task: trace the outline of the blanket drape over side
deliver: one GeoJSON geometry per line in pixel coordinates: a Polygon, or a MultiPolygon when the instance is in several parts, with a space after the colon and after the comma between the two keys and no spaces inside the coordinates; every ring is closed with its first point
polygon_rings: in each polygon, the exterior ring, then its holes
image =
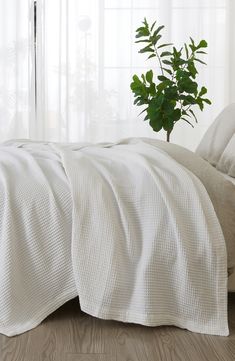
{"type": "Polygon", "coordinates": [[[137,323],[152,326],[171,324],[197,332],[221,335],[228,335],[227,314],[227,273],[226,250],[223,234],[214,209],[208,194],[200,180],[188,170],[179,164],[164,151],[141,140],[134,142],[113,145],[57,147],[70,183],[73,205],[72,258],[74,274],[82,310],[97,317],[137,323]]]}
{"type": "Polygon", "coordinates": [[[13,145],[0,147],[0,277],[0,332],[8,336],[16,335],[31,329],[36,326],[51,313],[63,304],[77,295],[73,274],[71,255],[72,202],[68,183],[58,156],[47,145],[27,142],[24,148],[22,142],[13,142],[13,145]]]}

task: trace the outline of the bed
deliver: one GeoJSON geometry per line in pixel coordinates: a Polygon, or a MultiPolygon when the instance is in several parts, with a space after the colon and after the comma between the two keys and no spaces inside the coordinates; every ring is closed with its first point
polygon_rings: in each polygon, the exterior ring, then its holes
{"type": "MultiPolygon", "coordinates": [[[[52,312],[70,299],[78,296],[82,310],[96,317],[142,324],[148,326],[173,325],[197,332],[225,336],[229,334],[227,314],[228,273],[232,274],[235,264],[235,185],[215,165],[210,163],[203,154],[196,154],[179,146],[148,138],[128,138],[115,143],[92,144],[86,143],[68,144],[13,140],[0,145],[0,332],[8,336],[16,335],[34,328],[52,312]]],[[[201,153],[200,146],[196,152],[201,153]]]]}

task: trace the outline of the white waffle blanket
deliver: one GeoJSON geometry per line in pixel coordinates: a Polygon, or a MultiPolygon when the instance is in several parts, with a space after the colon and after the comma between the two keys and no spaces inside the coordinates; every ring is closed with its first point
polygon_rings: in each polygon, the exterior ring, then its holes
{"type": "Polygon", "coordinates": [[[71,214],[72,204],[69,186],[58,156],[49,149],[48,145],[26,142],[13,142],[0,147],[0,277],[0,333],[11,336],[24,332],[36,326],[51,313],[64,303],[77,295],[72,269],[71,252],[71,214]]]}
{"type": "Polygon", "coordinates": [[[180,165],[163,151],[142,141],[105,147],[92,147],[61,149],[60,153],[70,184],[73,202],[73,219],[72,252],[73,270],[82,310],[97,317],[138,323],[150,326],[165,325],[175,325],[197,332],[221,335],[228,335],[227,314],[227,270],[225,241],[216,214],[204,186],[195,176],[180,165]]]}
{"type": "Polygon", "coordinates": [[[130,144],[109,145],[103,146],[54,145],[10,143],[0,147],[0,332],[10,336],[33,328],[58,307],[78,294],[82,310],[97,317],[139,323],[150,326],[165,325],[174,325],[197,332],[228,336],[227,311],[227,269],[225,241],[215,212],[207,192],[199,179],[179,164],[163,151],[142,141],[129,142],[130,144]]]}

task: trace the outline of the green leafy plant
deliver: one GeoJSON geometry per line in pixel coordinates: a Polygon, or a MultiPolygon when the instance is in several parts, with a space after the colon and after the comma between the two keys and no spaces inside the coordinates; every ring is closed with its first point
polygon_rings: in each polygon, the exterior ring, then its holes
{"type": "Polygon", "coordinates": [[[138,53],[148,53],[148,59],[156,58],[160,68],[160,73],[157,77],[157,84],[154,80],[153,70],[146,71],[146,74],[142,74],[140,79],[137,75],[133,75],[133,80],[131,84],[131,89],[135,96],[134,104],[145,107],[140,114],[147,112],[144,120],[148,120],[150,125],[155,132],[159,131],[163,128],[167,133],[167,141],[170,141],[170,135],[177,121],[182,120],[194,127],[193,121],[197,123],[197,118],[192,108],[199,107],[201,111],[204,109],[204,103],[211,104],[210,100],[204,97],[208,90],[204,86],[199,89],[196,79],[198,74],[197,63],[207,64],[199,58],[206,53],[203,49],[207,48],[207,41],[201,40],[197,45],[191,37],[189,44],[185,43],[183,47],[178,50],[171,44],[159,43],[162,37],[161,32],[164,26],[156,27],[156,21],[150,26],[145,18],[142,24],[136,31],[136,43],[144,43],[144,47],[138,53]]]}

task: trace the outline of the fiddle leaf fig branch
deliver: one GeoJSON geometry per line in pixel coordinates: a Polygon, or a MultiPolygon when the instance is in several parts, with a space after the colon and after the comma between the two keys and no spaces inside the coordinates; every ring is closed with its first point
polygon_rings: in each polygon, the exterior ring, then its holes
{"type": "Polygon", "coordinates": [[[160,69],[160,74],[156,76],[157,80],[155,83],[153,70],[146,71],[146,74],[142,74],[140,78],[136,75],[133,76],[133,80],[131,84],[131,89],[135,96],[134,104],[145,107],[140,114],[146,113],[144,120],[148,120],[150,125],[155,132],[157,132],[163,129],[167,132],[167,141],[170,141],[170,135],[174,127],[175,123],[181,120],[186,122],[194,128],[194,122],[197,122],[197,118],[193,109],[198,106],[202,112],[205,104],[211,104],[210,100],[204,97],[207,92],[206,86],[199,87],[196,81],[198,73],[197,65],[200,64],[206,65],[206,63],[199,58],[206,53],[203,49],[207,48],[207,41],[201,40],[197,45],[191,37],[189,43],[177,50],[171,43],[161,43],[161,32],[164,28],[164,25],[156,27],[156,21],[150,26],[145,18],[142,24],[136,31],[136,43],[144,44],[144,47],[139,50],[139,53],[147,54],[147,59],[156,58],[160,69]]]}

